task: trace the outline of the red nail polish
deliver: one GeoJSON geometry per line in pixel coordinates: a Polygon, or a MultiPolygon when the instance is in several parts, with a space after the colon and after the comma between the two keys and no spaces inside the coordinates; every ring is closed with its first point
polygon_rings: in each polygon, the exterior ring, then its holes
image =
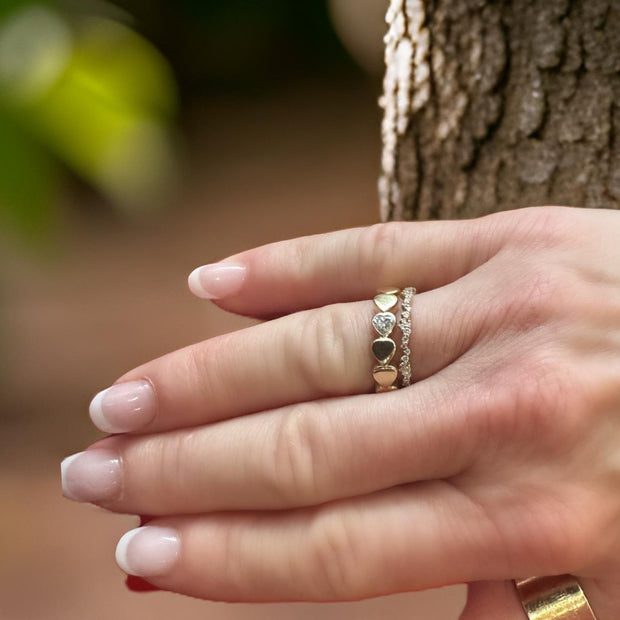
{"type": "Polygon", "coordinates": [[[133,592],[142,592],[157,591],[161,589],[151,584],[145,580],[139,577],[130,575],[126,579],[125,584],[128,589],[133,592]]]}

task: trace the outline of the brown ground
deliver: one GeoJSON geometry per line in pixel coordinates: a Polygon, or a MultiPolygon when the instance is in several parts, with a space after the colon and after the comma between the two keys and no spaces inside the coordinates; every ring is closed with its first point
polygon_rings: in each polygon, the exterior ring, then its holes
{"type": "Polygon", "coordinates": [[[184,195],[177,206],[147,221],[131,222],[97,210],[77,210],[74,198],[67,200],[65,231],[59,248],[41,258],[10,247],[1,248],[0,351],[0,620],[212,619],[401,619],[456,620],[465,598],[462,586],[341,604],[227,604],[196,601],[168,593],[135,594],[125,590],[123,575],[112,560],[117,539],[136,522],[135,518],[112,515],[94,507],[65,501],[60,494],[59,463],[64,456],[79,451],[101,435],[91,426],[86,409],[91,396],[132,366],[183,345],[251,324],[251,320],[226,314],[210,303],[193,298],[186,289],[186,276],[193,267],[272,240],[372,223],[378,220],[376,189],[379,125],[374,93],[360,86],[328,89],[309,86],[292,88],[258,101],[212,101],[196,107],[189,117],[190,153],[184,195]]]}

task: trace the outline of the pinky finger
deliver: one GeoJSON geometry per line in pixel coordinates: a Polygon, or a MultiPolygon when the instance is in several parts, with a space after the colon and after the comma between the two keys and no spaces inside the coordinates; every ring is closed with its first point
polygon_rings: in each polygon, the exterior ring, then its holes
{"type": "MultiPolygon", "coordinates": [[[[391,488],[373,494],[290,511],[261,511],[221,512],[204,515],[154,519],[148,526],[128,532],[120,541],[117,550],[117,562],[126,572],[142,577],[159,588],[209,600],[233,602],[350,601],[483,579],[507,579],[514,571],[497,537],[497,530],[480,516],[480,508],[461,491],[444,481],[425,481],[391,488]]],[[[525,566],[525,571],[541,567],[525,566]]]]}

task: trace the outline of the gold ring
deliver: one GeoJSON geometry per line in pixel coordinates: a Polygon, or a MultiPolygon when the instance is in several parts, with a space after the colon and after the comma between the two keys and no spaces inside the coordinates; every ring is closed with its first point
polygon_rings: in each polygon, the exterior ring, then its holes
{"type": "Polygon", "coordinates": [[[529,620],[597,620],[591,607],[578,581],[574,576],[566,574],[565,575],[542,577],[533,577],[514,581],[520,599],[529,620]]]}
{"type": "Polygon", "coordinates": [[[372,372],[375,383],[375,392],[382,392],[395,390],[399,387],[394,384],[398,376],[398,368],[390,363],[396,352],[396,344],[390,335],[396,323],[396,315],[393,311],[398,303],[400,288],[383,288],[378,290],[378,294],[373,299],[375,305],[379,310],[372,318],[372,325],[379,336],[371,344],[372,353],[379,364],[374,365],[372,372]]]}

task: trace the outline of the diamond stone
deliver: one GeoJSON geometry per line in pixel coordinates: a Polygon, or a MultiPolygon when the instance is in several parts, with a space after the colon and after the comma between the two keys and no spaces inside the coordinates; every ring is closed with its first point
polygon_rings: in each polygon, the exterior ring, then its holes
{"type": "Polygon", "coordinates": [[[386,337],[388,336],[394,327],[396,322],[396,318],[394,314],[390,312],[381,312],[374,315],[372,319],[372,323],[375,329],[381,336],[386,337]]]}

